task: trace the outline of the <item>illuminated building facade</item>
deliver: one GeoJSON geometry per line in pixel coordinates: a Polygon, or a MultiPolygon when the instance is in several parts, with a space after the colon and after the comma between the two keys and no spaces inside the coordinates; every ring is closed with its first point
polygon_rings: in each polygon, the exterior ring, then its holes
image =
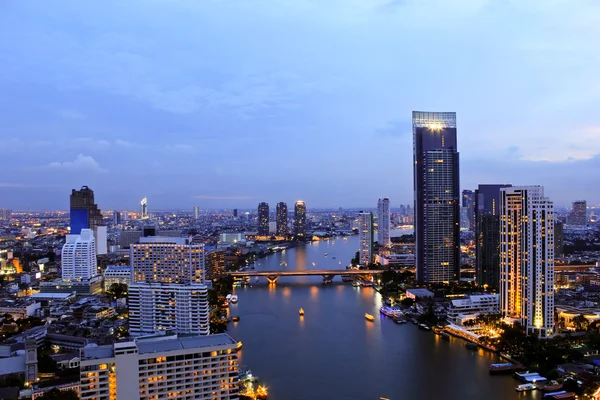
{"type": "Polygon", "coordinates": [[[284,202],[280,202],[277,204],[276,215],[276,231],[277,235],[285,236],[287,234],[288,214],[287,204],[284,202]]]}
{"type": "Polygon", "coordinates": [[[261,202],[258,206],[258,235],[269,235],[269,205],[265,202],[261,202]]]}
{"type": "Polygon", "coordinates": [[[295,205],[294,214],[294,234],[297,236],[306,236],[306,206],[304,201],[296,201],[295,205]]]}
{"type": "Polygon", "coordinates": [[[212,251],[207,254],[206,259],[206,279],[211,280],[223,274],[225,266],[225,254],[221,251],[212,251]]]}
{"type": "Polygon", "coordinates": [[[475,195],[472,190],[463,190],[462,195],[462,207],[465,213],[467,225],[466,223],[466,229],[473,232],[475,228],[474,217],[475,209],[474,211],[475,195]]]}
{"type": "Polygon", "coordinates": [[[11,219],[12,215],[12,210],[10,209],[4,208],[0,208],[0,220],[5,220],[7,221],[11,219]]]}
{"type": "Polygon", "coordinates": [[[417,278],[419,282],[445,282],[454,281],[459,278],[460,258],[459,156],[457,145],[456,112],[425,112],[413,111],[412,118],[413,125],[414,191],[415,243],[417,278]]]}
{"type": "Polygon", "coordinates": [[[554,214],[553,203],[544,195],[543,186],[521,186],[501,189],[500,206],[500,291],[502,312],[506,317],[520,321],[528,334],[534,333],[541,337],[551,337],[554,332],[554,214]]]}
{"type": "Polygon", "coordinates": [[[379,245],[387,247],[391,246],[390,229],[390,211],[389,207],[390,203],[388,198],[378,199],[378,241],[379,245]]]}
{"type": "Polygon", "coordinates": [[[140,201],[141,213],[141,219],[147,219],[148,217],[148,211],[147,198],[145,197],[140,201]]]}
{"type": "Polygon", "coordinates": [[[119,399],[138,400],[171,399],[175,400],[202,399],[213,399],[230,400],[239,398],[239,380],[237,344],[228,334],[216,334],[208,336],[175,336],[144,338],[139,338],[133,341],[116,343],[109,345],[82,348],[80,356],[80,380],[81,400],[114,400],[119,399]]]}
{"type": "Polygon", "coordinates": [[[164,237],[153,236],[140,238],[140,243],[130,245],[130,259],[132,274],[132,282],[191,283],[204,283],[205,277],[205,256],[203,244],[192,244],[189,238],[164,237]]]}
{"type": "Polygon", "coordinates": [[[66,235],[67,240],[62,249],[61,265],[62,269],[62,281],[86,281],[97,275],[97,266],[96,247],[93,230],[89,229],[82,229],[79,235],[66,235]]]}
{"type": "Polygon", "coordinates": [[[374,236],[373,221],[373,215],[369,212],[361,212],[359,215],[359,262],[361,266],[366,266],[373,263],[373,240],[374,236]]]}
{"type": "Polygon", "coordinates": [[[572,210],[568,218],[569,225],[585,226],[587,223],[587,204],[585,200],[581,200],[579,201],[575,201],[572,206],[572,210]]]}

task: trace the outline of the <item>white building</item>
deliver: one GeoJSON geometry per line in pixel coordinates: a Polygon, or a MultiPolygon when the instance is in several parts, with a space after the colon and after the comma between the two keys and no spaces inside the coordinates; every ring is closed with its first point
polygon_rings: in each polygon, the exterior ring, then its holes
{"type": "Polygon", "coordinates": [[[500,296],[497,294],[486,294],[482,295],[471,295],[461,299],[455,299],[451,301],[448,311],[448,321],[457,325],[461,325],[466,320],[475,318],[481,314],[498,314],[500,311],[500,296]]]}
{"type": "Polygon", "coordinates": [[[506,317],[517,320],[525,327],[528,334],[536,333],[541,337],[551,337],[554,332],[554,214],[553,203],[544,194],[543,187],[539,186],[501,188],[500,205],[500,281],[501,309],[506,317]]]}
{"type": "Polygon", "coordinates": [[[239,378],[237,348],[234,340],[226,334],[216,334],[208,336],[146,338],[133,341],[95,347],[87,347],[81,350],[80,375],[81,399],[86,400],[113,399],[142,400],[159,399],[187,400],[196,399],[237,399],[239,378]]]}
{"type": "Polygon", "coordinates": [[[82,229],[80,235],[67,235],[65,244],[62,249],[62,281],[85,281],[97,275],[97,267],[96,248],[93,231],[89,229],[82,229]]]}
{"type": "Polygon", "coordinates": [[[105,289],[109,289],[112,284],[116,283],[120,283],[128,285],[131,283],[131,266],[122,266],[108,265],[103,274],[104,281],[104,285],[105,289]]]}
{"type": "Polygon", "coordinates": [[[373,217],[372,213],[368,212],[360,212],[359,215],[359,261],[360,265],[365,266],[373,263],[373,217]]]}
{"type": "Polygon", "coordinates": [[[234,244],[240,242],[244,242],[246,241],[245,237],[245,233],[242,233],[234,232],[232,233],[221,233],[220,236],[220,241],[221,243],[230,244],[234,244]]]}
{"type": "Polygon", "coordinates": [[[389,205],[390,203],[388,198],[378,199],[378,241],[379,245],[387,247],[391,246],[390,229],[390,214],[389,205]]]}
{"type": "Polygon", "coordinates": [[[128,294],[129,306],[129,322],[130,334],[134,336],[151,335],[169,331],[179,334],[190,334],[209,335],[209,316],[208,291],[206,286],[195,284],[191,285],[151,283],[134,283],[129,286],[128,294]]]}
{"type": "Polygon", "coordinates": [[[192,244],[190,239],[186,238],[152,236],[140,238],[140,243],[131,245],[130,252],[130,259],[132,274],[132,282],[191,283],[204,283],[205,277],[205,253],[203,244],[192,244]]]}

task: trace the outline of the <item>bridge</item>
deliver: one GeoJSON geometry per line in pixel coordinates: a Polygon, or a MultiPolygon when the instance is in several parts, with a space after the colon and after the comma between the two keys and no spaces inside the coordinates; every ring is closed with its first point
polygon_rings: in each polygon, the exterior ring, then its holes
{"type": "Polygon", "coordinates": [[[282,276],[322,276],[325,283],[326,282],[331,282],[334,276],[339,275],[347,275],[356,276],[375,275],[383,273],[385,270],[357,270],[353,269],[351,270],[304,270],[282,271],[266,271],[252,270],[244,271],[226,272],[225,274],[235,277],[241,278],[250,277],[266,277],[269,283],[272,284],[276,283],[277,279],[282,276]]]}

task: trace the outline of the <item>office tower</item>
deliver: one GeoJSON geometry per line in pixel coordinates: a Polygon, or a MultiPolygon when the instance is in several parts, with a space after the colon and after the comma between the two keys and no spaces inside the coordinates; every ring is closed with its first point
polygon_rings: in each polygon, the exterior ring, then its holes
{"type": "Polygon", "coordinates": [[[233,217],[236,218],[238,217],[238,209],[233,209],[233,217]]]}
{"type": "Polygon", "coordinates": [[[568,219],[569,225],[584,226],[587,224],[587,206],[585,200],[582,200],[573,202],[573,207],[568,219]]]}
{"type": "Polygon", "coordinates": [[[96,247],[94,237],[93,230],[89,229],[82,229],[80,235],[67,235],[67,240],[62,249],[62,281],[85,281],[97,275],[97,268],[96,247]]]}
{"type": "Polygon", "coordinates": [[[388,198],[378,199],[378,241],[379,245],[387,247],[391,246],[390,229],[390,214],[389,205],[390,203],[388,198]]]}
{"type": "Polygon", "coordinates": [[[555,258],[560,258],[564,256],[564,227],[562,222],[555,221],[554,230],[554,250],[555,258]]]}
{"type": "Polygon", "coordinates": [[[361,212],[359,215],[359,262],[361,266],[366,266],[373,263],[373,239],[374,235],[373,222],[373,215],[369,212],[361,212]]]}
{"type": "Polygon", "coordinates": [[[167,399],[179,400],[196,399],[207,400],[212,399],[231,400],[239,398],[239,380],[237,344],[228,334],[217,334],[208,336],[174,336],[139,338],[133,341],[115,343],[108,345],[82,348],[80,356],[80,382],[81,400],[102,399],[107,400],[120,399],[134,400],[167,399]]]}
{"type": "Polygon", "coordinates": [[[141,219],[147,219],[148,217],[147,198],[145,197],[140,201],[141,211],[140,209],[141,215],[141,219]]]}
{"type": "Polygon", "coordinates": [[[467,224],[466,228],[470,231],[474,231],[475,227],[474,220],[474,216],[475,212],[474,208],[475,196],[473,190],[463,190],[462,195],[462,208],[464,209],[466,216],[467,224]]]}
{"type": "Polygon", "coordinates": [[[129,333],[133,336],[150,335],[164,333],[168,331],[179,334],[190,334],[209,335],[209,315],[208,292],[207,287],[202,284],[175,284],[153,283],[132,283],[128,288],[129,322],[129,333]]]}
{"type": "Polygon", "coordinates": [[[93,190],[87,186],[83,186],[80,190],[73,189],[70,198],[70,234],[79,235],[82,229],[92,229],[96,234],[96,226],[103,226],[103,219],[101,211],[95,203],[93,190]]]}
{"type": "Polygon", "coordinates": [[[500,268],[501,272],[500,279],[501,309],[506,317],[519,321],[526,330],[527,334],[535,333],[540,337],[549,337],[553,335],[554,319],[554,215],[553,204],[544,194],[542,186],[520,186],[501,189],[500,210],[500,268]]]}
{"type": "Polygon", "coordinates": [[[294,219],[294,232],[296,236],[304,236],[306,233],[306,206],[304,201],[296,201],[294,210],[295,214],[294,219]]]}
{"type": "Polygon", "coordinates": [[[205,278],[205,260],[203,244],[192,244],[189,238],[184,238],[152,236],[139,238],[139,244],[132,244],[130,248],[130,261],[132,272],[132,282],[190,283],[203,283],[205,278]]]}
{"type": "Polygon", "coordinates": [[[224,273],[225,269],[225,254],[221,251],[213,251],[206,254],[206,279],[211,280],[220,276],[224,273]]]}
{"type": "Polygon", "coordinates": [[[287,234],[287,226],[288,222],[287,219],[288,215],[287,204],[284,202],[280,202],[277,204],[276,215],[276,231],[277,235],[282,235],[282,236],[287,234]]]}
{"type": "Polygon", "coordinates": [[[12,216],[12,209],[0,208],[0,220],[10,220],[12,216]]]}
{"type": "Polygon", "coordinates": [[[269,234],[269,205],[265,202],[261,202],[258,206],[258,235],[265,236],[269,234]]]}
{"type": "Polygon", "coordinates": [[[457,280],[459,276],[460,261],[459,190],[459,157],[457,146],[456,114],[452,112],[422,112],[414,111],[412,115],[413,126],[414,162],[414,206],[415,242],[417,278],[419,282],[445,282],[457,280]]]}
{"type": "Polygon", "coordinates": [[[194,206],[194,217],[197,221],[199,218],[199,208],[198,206],[194,206]]]}
{"type": "Polygon", "coordinates": [[[500,189],[512,186],[508,184],[484,184],[479,186],[474,195],[474,208],[475,212],[474,223],[474,231],[476,242],[476,277],[477,283],[481,286],[486,286],[490,288],[498,288],[500,277],[500,260],[499,256],[500,238],[500,189]]]}
{"type": "Polygon", "coordinates": [[[113,225],[117,226],[122,224],[122,219],[121,214],[119,211],[115,210],[113,212],[113,225]]]}

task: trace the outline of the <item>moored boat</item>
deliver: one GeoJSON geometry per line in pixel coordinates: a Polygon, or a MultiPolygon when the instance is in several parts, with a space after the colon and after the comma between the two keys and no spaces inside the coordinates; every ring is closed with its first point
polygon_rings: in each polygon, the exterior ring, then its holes
{"type": "Polygon", "coordinates": [[[450,336],[449,334],[444,332],[444,333],[441,334],[442,339],[450,341],[448,340],[450,340],[450,336]]]}
{"type": "Polygon", "coordinates": [[[507,363],[497,363],[495,364],[491,364],[489,368],[490,375],[491,374],[495,374],[510,373],[524,370],[523,366],[519,364],[507,363]]]}
{"type": "Polygon", "coordinates": [[[430,327],[425,324],[420,324],[418,325],[419,329],[421,329],[426,331],[430,331],[431,329],[430,327]]]}
{"type": "Polygon", "coordinates": [[[478,349],[478,345],[475,343],[471,342],[468,342],[464,344],[467,349],[473,350],[477,350],[478,349]]]}
{"type": "Polygon", "coordinates": [[[374,316],[370,314],[366,313],[365,314],[365,318],[370,321],[374,321],[374,316]]]}
{"type": "Polygon", "coordinates": [[[515,390],[518,391],[522,392],[523,391],[530,391],[536,389],[535,385],[534,385],[530,383],[525,383],[527,384],[521,384],[516,387],[515,390]]]}
{"type": "Polygon", "coordinates": [[[305,313],[303,309],[304,308],[300,308],[299,310],[299,314],[300,316],[304,316],[304,312],[305,313]]]}
{"type": "Polygon", "coordinates": [[[237,344],[237,349],[241,349],[242,347],[242,343],[240,340],[237,344]]]}
{"type": "Polygon", "coordinates": [[[238,296],[236,295],[232,295],[230,299],[231,303],[235,304],[236,303],[238,302],[238,296]]]}
{"type": "Polygon", "coordinates": [[[234,316],[233,318],[232,316],[232,321],[237,322],[241,319],[240,318],[239,316],[234,316]]]}

